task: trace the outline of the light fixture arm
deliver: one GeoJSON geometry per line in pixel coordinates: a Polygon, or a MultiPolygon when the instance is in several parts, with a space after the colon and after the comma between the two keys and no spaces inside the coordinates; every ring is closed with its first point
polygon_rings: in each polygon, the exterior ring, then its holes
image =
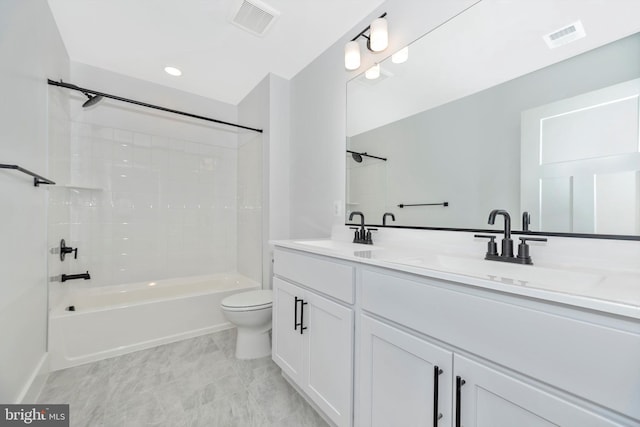
{"type": "MultiPolygon", "coordinates": [[[[367,39],[367,49],[373,52],[370,45],[370,36],[365,34],[366,33],[371,30],[370,29],[371,25],[369,25],[353,38],[352,37],[351,41],[356,41],[358,38],[363,37],[367,39]]],[[[381,15],[377,18],[385,18],[387,14],[386,12],[381,15]]]]}

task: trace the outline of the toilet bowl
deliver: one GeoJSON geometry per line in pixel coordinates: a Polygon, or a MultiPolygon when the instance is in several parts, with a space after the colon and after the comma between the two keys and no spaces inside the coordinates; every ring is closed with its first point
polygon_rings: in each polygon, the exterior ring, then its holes
{"type": "Polygon", "coordinates": [[[270,332],[272,325],[272,290],[256,290],[232,295],[224,299],[221,304],[221,308],[226,319],[237,327],[236,352],[236,359],[252,359],[264,357],[271,354],[270,332]]]}

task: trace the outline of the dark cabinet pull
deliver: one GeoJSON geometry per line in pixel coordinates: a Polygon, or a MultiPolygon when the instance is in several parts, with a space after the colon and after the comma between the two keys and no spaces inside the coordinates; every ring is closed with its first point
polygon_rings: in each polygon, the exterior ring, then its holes
{"type": "Polygon", "coordinates": [[[300,299],[301,304],[300,315],[300,324],[299,322],[300,328],[300,334],[302,335],[304,330],[308,329],[307,328],[306,326],[303,326],[304,316],[304,306],[308,304],[307,302],[304,302],[304,300],[300,299]]]}
{"type": "Polygon", "coordinates": [[[466,383],[460,376],[456,376],[456,409],[455,407],[456,416],[455,427],[461,427],[461,390],[462,386],[466,383]]]}
{"type": "Polygon", "coordinates": [[[433,413],[433,427],[437,427],[438,421],[442,416],[438,409],[439,389],[439,376],[444,372],[436,365],[434,368],[434,390],[433,413]]]}
{"type": "Polygon", "coordinates": [[[298,316],[297,312],[298,306],[298,301],[299,301],[298,297],[293,297],[295,298],[294,303],[294,331],[296,331],[298,326],[298,316]]]}
{"type": "Polygon", "coordinates": [[[304,306],[308,304],[307,302],[304,302],[304,300],[296,296],[294,302],[294,330],[297,330],[298,326],[300,326],[300,334],[303,334],[303,330],[307,330],[307,327],[303,326],[304,314],[304,306]],[[301,303],[300,308],[300,320],[298,323],[298,303],[301,303]]]}

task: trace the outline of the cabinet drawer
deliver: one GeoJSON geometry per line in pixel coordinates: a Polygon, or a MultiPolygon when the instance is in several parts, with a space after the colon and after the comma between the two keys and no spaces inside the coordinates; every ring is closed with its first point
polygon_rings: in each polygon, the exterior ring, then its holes
{"type": "Polygon", "coordinates": [[[361,304],[364,309],[497,363],[632,417],[640,421],[640,363],[640,329],[635,333],[615,329],[490,298],[473,295],[446,288],[447,283],[429,279],[420,279],[409,276],[387,274],[382,272],[363,270],[361,304]]]}
{"type": "Polygon", "coordinates": [[[284,251],[276,249],[274,253],[274,274],[323,293],[350,304],[354,304],[354,287],[353,283],[354,273],[354,267],[311,255],[295,252],[284,251]]]}

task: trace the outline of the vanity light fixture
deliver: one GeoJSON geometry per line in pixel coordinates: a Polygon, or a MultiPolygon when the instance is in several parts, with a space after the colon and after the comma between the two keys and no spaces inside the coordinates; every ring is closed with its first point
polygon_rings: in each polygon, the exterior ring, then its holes
{"type": "Polygon", "coordinates": [[[361,63],[360,54],[360,44],[356,41],[349,41],[345,46],[345,66],[347,70],[355,70],[359,68],[361,63]]]}
{"type": "Polygon", "coordinates": [[[359,68],[361,63],[360,56],[360,46],[358,42],[359,37],[363,37],[367,39],[367,49],[374,53],[384,51],[388,46],[388,28],[385,11],[380,17],[376,19],[349,42],[345,46],[345,68],[348,70],[355,70],[359,68]]]}
{"type": "Polygon", "coordinates": [[[408,46],[405,46],[405,47],[401,49],[392,55],[391,59],[393,63],[398,64],[405,63],[408,59],[409,51],[408,46]]]}
{"type": "Polygon", "coordinates": [[[376,52],[380,52],[386,49],[388,45],[388,29],[387,20],[384,18],[376,18],[370,26],[370,32],[369,47],[372,51],[376,52]]]}
{"type": "Polygon", "coordinates": [[[164,68],[164,69],[166,73],[172,76],[176,76],[177,77],[182,75],[182,73],[180,69],[174,67],[168,66],[164,68]]]}
{"type": "Polygon", "coordinates": [[[366,70],[365,75],[366,78],[371,80],[376,79],[380,77],[380,64],[376,64],[366,70]]]}

